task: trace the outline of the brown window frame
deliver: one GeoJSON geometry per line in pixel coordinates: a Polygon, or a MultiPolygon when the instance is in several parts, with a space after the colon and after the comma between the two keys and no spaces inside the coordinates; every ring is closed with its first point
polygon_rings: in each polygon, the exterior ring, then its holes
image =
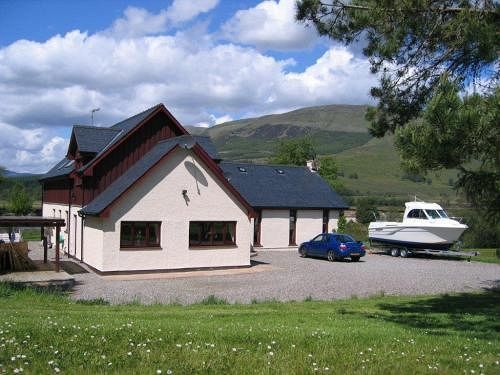
{"type": "Polygon", "coordinates": [[[297,210],[295,209],[290,209],[289,218],[289,246],[297,246],[296,241],[296,228],[297,214],[297,210]]]}
{"type": "Polygon", "coordinates": [[[120,224],[120,249],[147,249],[152,248],[157,249],[161,248],[161,221],[122,221],[120,224]],[[139,244],[136,243],[132,244],[124,244],[122,239],[123,227],[124,224],[128,225],[132,225],[132,232],[131,237],[134,238],[135,236],[135,226],[139,224],[142,225],[146,225],[145,234],[145,244],[139,244]],[[150,243],[149,238],[149,231],[150,225],[158,225],[158,229],[157,236],[158,238],[157,243],[150,243]]]}
{"type": "Polygon", "coordinates": [[[262,219],[262,211],[258,210],[256,212],[256,216],[254,219],[254,233],[253,242],[254,246],[258,247],[262,247],[261,242],[262,219]]]}
{"type": "Polygon", "coordinates": [[[329,215],[329,209],[323,209],[322,229],[323,234],[324,233],[328,233],[329,215]]]}
{"type": "Polygon", "coordinates": [[[189,221],[189,247],[201,247],[205,248],[209,247],[232,246],[236,246],[236,221],[189,221]],[[202,224],[210,226],[208,232],[209,237],[209,241],[202,241],[201,236],[201,226],[198,227],[198,235],[200,239],[199,241],[193,241],[191,238],[192,231],[192,226],[198,224],[202,224]],[[221,223],[224,227],[223,228],[223,241],[214,241],[214,225],[220,225],[221,223]],[[228,232],[229,225],[233,225],[234,240],[230,241],[226,241],[226,236],[228,232]]]}

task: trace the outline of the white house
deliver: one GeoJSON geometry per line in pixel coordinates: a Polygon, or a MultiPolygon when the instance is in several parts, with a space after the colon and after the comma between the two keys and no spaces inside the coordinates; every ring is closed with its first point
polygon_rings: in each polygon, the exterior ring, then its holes
{"type": "Polygon", "coordinates": [[[316,174],[305,168],[267,166],[222,162],[209,138],[190,136],[164,106],[160,104],[110,127],[74,126],[66,157],[41,178],[43,186],[43,216],[63,217],[66,222],[63,250],[70,256],[80,260],[99,272],[130,272],[250,266],[250,250],[253,245],[275,248],[292,246],[323,231],[335,228],[339,211],[347,207],[341,198],[316,174]]]}

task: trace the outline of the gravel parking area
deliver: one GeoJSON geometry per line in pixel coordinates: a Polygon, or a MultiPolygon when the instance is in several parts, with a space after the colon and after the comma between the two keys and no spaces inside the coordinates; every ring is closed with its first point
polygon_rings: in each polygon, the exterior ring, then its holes
{"type": "MultiPolygon", "coordinates": [[[[296,252],[282,252],[265,251],[252,259],[262,264],[246,270],[191,273],[176,275],[167,274],[129,276],[99,276],[92,272],[73,275],[77,283],[71,295],[74,299],[91,299],[102,298],[113,303],[125,303],[135,301],[146,303],[166,303],[173,302],[187,304],[199,301],[210,295],[214,295],[230,302],[248,303],[254,300],[261,301],[275,299],[280,301],[312,299],[327,300],[357,296],[369,296],[383,293],[387,295],[414,295],[469,291],[500,286],[500,265],[465,261],[417,258],[394,258],[384,255],[367,255],[356,264],[348,261],[331,263],[323,259],[300,258],[296,252]]],[[[35,255],[36,250],[29,255],[35,255]]]]}

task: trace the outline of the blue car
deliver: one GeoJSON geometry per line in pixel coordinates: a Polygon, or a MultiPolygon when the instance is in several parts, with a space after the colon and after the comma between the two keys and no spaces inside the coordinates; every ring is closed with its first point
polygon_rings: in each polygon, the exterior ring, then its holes
{"type": "Polygon", "coordinates": [[[349,257],[353,262],[357,262],[360,258],[366,254],[365,247],[361,241],[356,241],[351,237],[349,235],[337,233],[324,233],[318,235],[311,240],[303,243],[299,246],[298,251],[301,257],[305,257],[309,256],[316,257],[322,257],[326,258],[330,261],[332,261],[349,257]]]}

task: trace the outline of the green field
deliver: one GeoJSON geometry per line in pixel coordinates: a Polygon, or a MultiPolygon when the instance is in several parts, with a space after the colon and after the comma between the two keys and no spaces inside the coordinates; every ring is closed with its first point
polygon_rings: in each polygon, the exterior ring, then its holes
{"type": "Polygon", "coordinates": [[[269,302],[246,305],[227,305],[212,297],[202,304],[188,306],[164,305],[141,306],[137,304],[116,306],[74,302],[61,295],[42,294],[32,290],[16,290],[0,284],[1,305],[0,336],[0,363],[3,371],[33,373],[164,373],[182,374],[201,373],[224,374],[305,374],[322,373],[413,374],[498,373],[500,369],[500,293],[491,291],[478,294],[445,295],[422,297],[383,297],[326,302],[307,301],[292,303],[269,302]]]}
{"type": "Polygon", "coordinates": [[[496,249],[478,249],[479,255],[475,257],[472,258],[473,261],[478,261],[488,263],[493,263],[500,264],[500,250],[496,249]]]}

